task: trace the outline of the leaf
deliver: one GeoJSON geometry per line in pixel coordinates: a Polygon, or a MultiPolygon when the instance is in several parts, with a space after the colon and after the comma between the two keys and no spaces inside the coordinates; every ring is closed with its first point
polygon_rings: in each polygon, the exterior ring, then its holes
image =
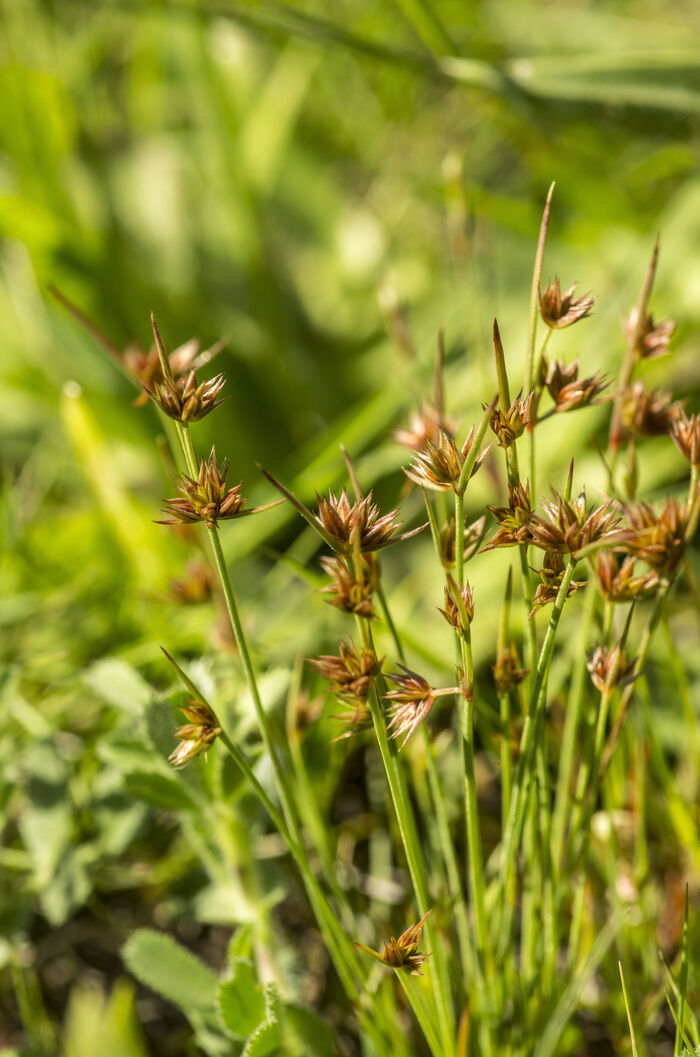
{"type": "Polygon", "coordinates": [[[86,860],[92,859],[92,845],[83,845],[76,848],[67,848],[62,855],[60,861],[49,882],[40,893],[39,897],[42,909],[49,923],[55,927],[64,924],[77,908],[86,902],[91,892],[92,888],[86,860]]]}
{"type": "Polygon", "coordinates": [[[196,800],[175,777],[155,771],[138,770],[127,773],[124,777],[124,785],[128,792],[154,806],[165,810],[184,811],[196,810],[199,805],[196,800]]]}
{"type": "Polygon", "coordinates": [[[279,1023],[266,1020],[254,1034],[250,1036],[242,1052],[241,1057],[264,1057],[275,1052],[281,1044],[281,1036],[279,1023]]]}
{"type": "Polygon", "coordinates": [[[129,970],[145,985],[171,1002],[187,1014],[198,1013],[205,1016],[212,1013],[216,1007],[218,981],[214,973],[197,958],[168,935],[149,929],[139,929],[131,936],[122,951],[122,955],[129,970]]]}
{"type": "Polygon", "coordinates": [[[117,658],[109,657],[99,661],[85,672],[83,682],[107,703],[132,715],[142,715],[146,705],[153,699],[153,691],[137,671],[125,662],[117,658]]]}
{"type": "Polygon", "coordinates": [[[73,816],[68,787],[68,772],[66,764],[51,740],[33,745],[21,761],[21,768],[25,783],[26,806],[20,817],[18,825],[24,845],[33,858],[36,874],[36,882],[40,890],[51,881],[54,872],[65,851],[72,844],[73,816]]]}
{"type": "Polygon", "coordinates": [[[251,961],[236,959],[232,965],[232,975],[219,986],[218,998],[223,1020],[231,1032],[239,1038],[245,1038],[254,1033],[266,1017],[265,999],[262,990],[258,985],[255,971],[251,961]]]}
{"type": "Polygon", "coordinates": [[[91,1057],[98,1052],[101,1057],[148,1057],[145,1041],[137,1020],[134,1008],[134,989],[131,982],[121,979],[115,983],[109,998],[92,987],[78,985],[72,989],[65,1021],[63,1051],[66,1057],[91,1057]]]}
{"type": "Polygon", "coordinates": [[[329,1025],[314,1014],[300,1006],[292,1005],[285,1005],[284,1014],[285,1042],[293,1052],[298,1052],[299,1057],[304,1057],[308,1054],[313,1053],[315,1057],[333,1057],[335,1044],[335,1036],[329,1025]]]}

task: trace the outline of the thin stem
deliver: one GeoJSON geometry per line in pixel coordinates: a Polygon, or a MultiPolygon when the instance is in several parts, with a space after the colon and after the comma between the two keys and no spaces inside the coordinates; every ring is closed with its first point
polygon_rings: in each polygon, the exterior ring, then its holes
{"type": "MultiPolygon", "coordinates": [[[[543,690],[553,651],[558,625],[574,572],[576,560],[570,555],[565,569],[557,596],[553,604],[552,612],[538,661],[520,741],[520,749],[513,789],[508,824],[504,836],[500,870],[501,876],[501,889],[504,894],[509,890],[511,877],[515,866],[515,851],[521,834],[533,772],[532,763],[538,719],[545,707],[545,697],[543,690]]],[[[509,928],[501,928],[498,954],[502,954],[508,941],[509,928]]]]}
{"type": "Polygon", "coordinates": [[[424,1002],[417,987],[409,985],[404,972],[398,969],[394,971],[400,983],[434,1057],[443,1057],[444,1051],[441,1043],[434,1029],[424,1002]]]}
{"type": "Polygon", "coordinates": [[[533,271],[530,300],[525,375],[527,393],[533,388],[534,374],[534,359],[539,303],[539,296],[545,246],[550,213],[551,201],[555,184],[551,183],[545,203],[540,229],[533,271]]]}

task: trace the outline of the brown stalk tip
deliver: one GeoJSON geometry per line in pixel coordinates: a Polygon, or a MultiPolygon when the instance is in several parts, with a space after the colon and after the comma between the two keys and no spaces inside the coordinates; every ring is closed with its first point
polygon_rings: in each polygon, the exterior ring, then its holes
{"type": "Polygon", "coordinates": [[[432,910],[429,910],[418,922],[407,929],[396,939],[392,936],[389,942],[384,942],[383,949],[381,953],[359,943],[354,944],[360,949],[382,963],[394,969],[400,969],[414,975],[423,975],[421,970],[430,954],[423,954],[418,952],[418,947],[420,943],[424,924],[432,910]]]}

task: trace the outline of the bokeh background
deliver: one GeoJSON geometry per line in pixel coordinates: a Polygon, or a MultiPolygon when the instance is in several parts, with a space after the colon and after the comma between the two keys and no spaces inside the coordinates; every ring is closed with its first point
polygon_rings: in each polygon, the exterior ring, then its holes
{"type": "MultiPolygon", "coordinates": [[[[218,893],[198,869],[193,835],[180,829],[152,791],[142,799],[124,746],[144,700],[169,681],[157,644],[197,658],[210,685],[237,689],[234,658],[205,581],[198,603],[191,542],[153,524],[162,497],[171,493],[172,467],[155,410],[131,406],[137,391],[49,289],[54,285],[120,348],[148,344],[151,310],[171,348],[196,335],[205,349],[221,337],[229,402],[196,429],[201,452],[214,441],[254,500],[273,498],[255,466],[260,461],[305,497],[344,481],[341,440],[385,506],[402,491],[402,454],[390,434],[429,393],[438,327],[446,328],[448,409],[466,427],[495,388],[489,334],[497,314],[515,379],[523,361],[532,258],[548,184],[556,181],[545,274],[599,295],[594,320],[562,348],[592,370],[615,372],[622,348],[621,314],[634,304],[657,231],[663,244],[652,310],[679,319],[672,360],[647,372],[690,400],[697,399],[700,308],[700,11],[694,2],[424,2],[420,0],[251,2],[4,0],[0,5],[0,431],[3,548],[0,558],[0,795],[4,813],[0,861],[0,1046],[17,1053],[92,1055],[98,1034],[103,1056],[181,1053],[187,1025],[150,995],[139,993],[137,1031],[119,948],[138,923],[167,928],[219,966],[231,928],[253,914],[242,892],[218,893]]],[[[224,536],[267,675],[270,699],[284,697],[290,664],[332,633],[333,619],[315,597],[314,544],[285,508],[226,530],[224,536]]],[[[431,582],[427,541],[421,558],[390,560],[399,619],[427,666],[449,663],[449,637],[426,630],[430,606],[417,603],[431,582]]],[[[591,408],[543,447],[542,473],[560,487],[570,448],[580,450],[599,421],[591,408]]],[[[686,471],[681,460],[651,443],[639,470],[647,492],[674,488],[686,471]]],[[[482,585],[484,643],[492,636],[497,613],[488,567],[482,585]]],[[[407,495],[404,517],[418,518],[417,498],[407,495]]],[[[687,623],[678,632],[691,642],[698,626],[687,623]]],[[[244,735],[252,723],[246,710],[236,721],[244,735]]],[[[473,503],[494,494],[486,480],[473,503]]]]}

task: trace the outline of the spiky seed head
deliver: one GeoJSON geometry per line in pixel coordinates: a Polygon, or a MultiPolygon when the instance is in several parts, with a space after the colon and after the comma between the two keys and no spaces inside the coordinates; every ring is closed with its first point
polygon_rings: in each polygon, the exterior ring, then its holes
{"type": "Polygon", "coordinates": [[[338,497],[331,491],[327,497],[317,496],[318,513],[315,517],[321,528],[331,539],[336,552],[345,555],[355,554],[356,548],[363,554],[373,552],[416,535],[422,528],[396,536],[399,527],[397,523],[398,509],[380,517],[378,506],[372,502],[372,492],[350,504],[345,488],[338,497]]]}
{"type": "MultiPolygon", "coordinates": [[[[565,569],[564,562],[557,552],[546,552],[541,569],[533,570],[538,575],[540,582],[533,597],[533,605],[529,615],[531,618],[539,608],[554,602],[558,594],[565,569]]],[[[567,597],[571,596],[587,583],[583,581],[576,582],[572,580],[567,591],[567,597]]]]}
{"type": "Polygon", "coordinates": [[[329,691],[336,694],[341,700],[353,704],[366,701],[374,681],[381,670],[383,659],[379,660],[373,650],[362,648],[358,651],[352,640],[348,643],[340,641],[338,655],[323,655],[314,659],[309,659],[309,663],[325,678],[330,682],[329,691]]]}
{"type": "MultiPolygon", "coordinates": [[[[450,516],[446,521],[440,532],[439,541],[440,559],[444,569],[448,571],[454,566],[456,558],[456,533],[454,516],[450,516]]],[[[465,563],[472,559],[478,551],[486,535],[487,525],[487,516],[483,515],[464,529],[463,559],[465,563]]]]}
{"type": "Polygon", "coordinates": [[[212,411],[223,403],[218,397],[225,383],[223,373],[201,383],[197,382],[195,371],[193,369],[184,382],[167,377],[155,380],[149,385],[144,384],[144,390],[153,402],[168,416],[183,423],[195,422],[205,417],[212,411]]]}
{"type": "Polygon", "coordinates": [[[515,641],[511,641],[510,646],[502,649],[492,669],[498,695],[502,697],[515,689],[529,674],[529,669],[522,668],[515,641]]]}
{"type": "Polygon", "coordinates": [[[460,692],[458,687],[435,689],[419,674],[400,664],[401,671],[392,673],[387,677],[398,687],[384,695],[390,703],[390,721],[386,727],[394,739],[405,735],[400,747],[404,746],[430,712],[437,697],[460,692]]]}
{"type": "Polygon", "coordinates": [[[440,412],[432,405],[427,405],[411,416],[409,426],[395,431],[394,438],[397,443],[414,451],[419,451],[425,448],[428,441],[438,445],[441,432],[454,437],[456,429],[456,423],[448,416],[440,412]]]}
{"type": "Polygon", "coordinates": [[[611,550],[603,550],[596,555],[596,572],[599,589],[604,598],[614,603],[619,603],[652,598],[657,594],[661,581],[657,572],[651,570],[642,575],[635,575],[636,559],[634,555],[627,555],[622,560],[611,550]]]}
{"type": "Polygon", "coordinates": [[[500,527],[484,549],[483,551],[502,547],[506,547],[529,542],[530,538],[529,526],[534,515],[531,507],[529,482],[523,485],[518,481],[516,485],[508,485],[509,499],[509,507],[490,506],[486,508],[494,515],[500,527]]]}
{"type": "Polygon", "coordinates": [[[505,413],[500,407],[493,412],[490,419],[490,427],[498,439],[499,447],[508,448],[519,438],[530,423],[530,407],[535,394],[532,390],[525,399],[521,399],[521,392],[505,413]]]}
{"type": "Polygon", "coordinates": [[[561,361],[553,361],[548,367],[545,382],[548,391],[556,406],[556,411],[561,413],[600,402],[597,398],[610,383],[603,375],[598,374],[578,380],[578,359],[568,366],[561,361]]]}
{"type": "Polygon", "coordinates": [[[574,293],[577,284],[573,284],[566,292],[562,293],[558,276],[555,276],[554,283],[548,282],[544,292],[539,292],[540,313],[544,324],[551,329],[562,329],[589,315],[596,300],[589,294],[574,298],[574,293]]]}
{"type": "Polygon", "coordinates": [[[186,706],[181,706],[181,710],[189,722],[177,728],[174,735],[180,742],[169,756],[169,762],[175,767],[183,767],[204,751],[206,757],[209,746],[215,741],[221,730],[215,715],[206,702],[199,700],[190,700],[186,706]]]}
{"type": "MultiPolygon", "coordinates": [[[[642,359],[653,359],[668,353],[670,340],[675,331],[675,322],[671,319],[666,319],[656,323],[651,314],[647,313],[644,323],[640,331],[635,349],[636,355],[642,359]]],[[[637,330],[638,308],[634,307],[624,321],[624,330],[628,344],[633,341],[637,330]]]]}
{"type": "Polygon", "coordinates": [[[321,588],[321,592],[330,595],[327,603],[345,612],[370,619],[374,617],[373,606],[373,595],[379,583],[379,566],[373,553],[361,556],[360,578],[344,558],[323,556],[320,560],[323,569],[332,579],[331,583],[321,588]]]}
{"type": "Polygon", "coordinates": [[[629,433],[645,436],[662,436],[671,433],[675,421],[683,412],[683,401],[672,401],[670,393],[657,389],[646,392],[643,383],[639,380],[623,396],[621,408],[622,424],[629,433]]]}
{"type": "Polygon", "coordinates": [[[463,630],[463,613],[470,625],[474,615],[473,589],[467,581],[462,589],[449,575],[448,584],[444,589],[445,608],[439,610],[450,625],[458,630],[463,630]],[[459,597],[461,605],[456,601],[459,597]]]}
{"type": "MultiPolygon", "coordinates": [[[[427,439],[424,449],[415,452],[413,463],[403,470],[410,480],[424,488],[444,492],[455,491],[463,468],[471,450],[475,431],[473,425],[463,445],[459,447],[452,436],[442,431],[436,444],[427,439]]],[[[471,473],[473,477],[491,448],[490,444],[479,453],[471,473]]]]}
{"type": "Polygon", "coordinates": [[[414,975],[423,975],[421,970],[430,954],[424,954],[417,952],[421,940],[423,927],[428,915],[433,911],[429,910],[418,922],[407,929],[396,940],[393,936],[388,942],[384,942],[383,949],[381,953],[356,942],[356,946],[377,960],[392,968],[405,971],[414,975]]]}
{"type": "Polygon", "coordinates": [[[241,495],[242,482],[228,490],[226,486],[229,465],[227,459],[217,466],[215,448],[213,446],[208,460],[201,459],[199,474],[196,480],[184,474],[180,478],[180,486],[181,496],[166,500],[165,512],[172,516],[157,523],[169,525],[202,522],[211,529],[220,521],[249,515],[269,509],[283,500],[246,510],[247,498],[241,495]]]}
{"type": "Polygon", "coordinates": [[[675,417],[671,427],[670,435],[679,450],[692,466],[700,466],[700,413],[694,413],[689,416],[682,409],[675,417]]]}
{"type": "Polygon", "coordinates": [[[624,508],[630,531],[623,545],[624,551],[638,559],[642,560],[660,575],[672,574],[678,566],[685,552],[686,546],[685,537],[689,513],[687,507],[674,498],[666,497],[658,516],[650,503],[631,503],[624,508]]]}
{"type": "Polygon", "coordinates": [[[640,673],[635,673],[636,660],[628,661],[624,645],[618,643],[609,648],[598,645],[588,657],[587,667],[594,685],[602,693],[610,693],[614,688],[624,686],[634,681],[640,673]]]}

